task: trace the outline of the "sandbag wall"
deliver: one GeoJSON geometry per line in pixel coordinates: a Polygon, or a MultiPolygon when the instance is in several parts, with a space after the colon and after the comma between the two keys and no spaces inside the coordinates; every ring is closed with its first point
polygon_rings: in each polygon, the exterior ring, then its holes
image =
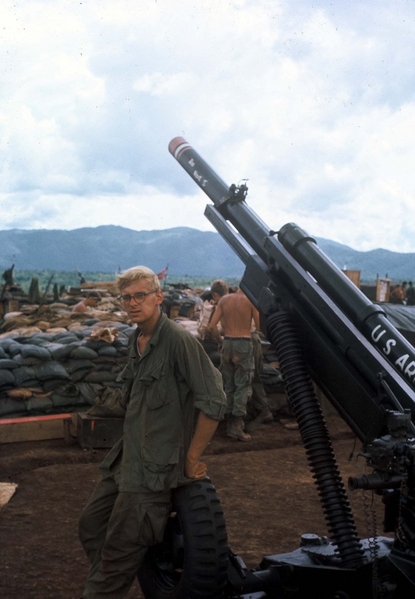
{"type": "Polygon", "coordinates": [[[127,362],[128,341],[135,328],[123,323],[111,322],[105,327],[101,321],[92,320],[81,326],[56,333],[46,332],[38,332],[29,337],[16,333],[0,339],[0,418],[56,413],[72,411],[93,405],[98,397],[109,388],[119,388],[123,385],[117,378],[127,362]]]}

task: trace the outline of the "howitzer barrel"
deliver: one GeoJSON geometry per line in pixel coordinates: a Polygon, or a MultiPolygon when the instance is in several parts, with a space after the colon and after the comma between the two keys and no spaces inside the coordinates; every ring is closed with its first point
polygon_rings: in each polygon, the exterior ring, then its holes
{"type": "Polygon", "coordinates": [[[280,229],[278,239],[303,268],[315,278],[320,286],[357,327],[387,358],[411,385],[415,390],[415,349],[396,329],[388,320],[383,309],[378,305],[372,303],[331,261],[320,249],[312,238],[297,225],[290,223],[280,229]]]}
{"type": "MultiPolygon", "coordinates": [[[[271,258],[275,255],[281,255],[281,248],[291,256],[294,262],[298,264],[316,280],[318,285],[364,336],[376,347],[389,363],[407,382],[413,391],[415,387],[415,350],[387,319],[381,307],[373,304],[331,261],[318,247],[315,241],[296,225],[290,223],[281,228],[276,239],[275,234],[251,209],[244,200],[244,186],[228,186],[198,154],[188,142],[180,136],[170,142],[169,151],[179,163],[214,203],[216,217],[230,222],[263,263],[263,268],[268,268],[271,258]]],[[[412,391],[409,407],[415,412],[415,397],[412,391]]],[[[244,261],[248,254],[239,251],[240,258],[244,261]]],[[[286,278],[280,280],[285,285],[290,285],[286,278]]],[[[293,290],[298,297],[298,290],[293,290]]],[[[274,283],[276,279],[270,276],[274,283]]],[[[236,250],[236,243],[232,247],[236,250]]]]}
{"type": "Polygon", "coordinates": [[[213,202],[215,207],[219,209],[222,215],[231,222],[245,239],[249,239],[249,244],[254,252],[266,262],[267,256],[264,246],[264,240],[270,232],[266,225],[248,206],[240,196],[232,197],[231,187],[227,186],[216,174],[211,168],[187,142],[181,136],[172,140],[169,145],[169,151],[184,169],[213,202]]]}
{"type": "Polygon", "coordinates": [[[210,198],[216,205],[220,204],[224,196],[228,193],[229,189],[224,182],[197,153],[187,141],[181,137],[176,137],[169,143],[169,151],[174,157],[210,198]]]}

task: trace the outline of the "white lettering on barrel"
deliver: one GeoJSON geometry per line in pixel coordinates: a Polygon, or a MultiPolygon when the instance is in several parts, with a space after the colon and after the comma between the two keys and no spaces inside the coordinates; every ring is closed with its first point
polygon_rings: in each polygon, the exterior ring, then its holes
{"type": "Polygon", "coordinates": [[[386,333],[386,331],[385,329],[381,331],[380,332],[378,335],[375,335],[376,331],[380,328],[381,328],[381,325],[377,325],[373,331],[372,332],[371,336],[374,342],[377,343],[382,336],[386,333]]]}
{"type": "Polygon", "coordinates": [[[406,363],[409,357],[409,354],[404,354],[404,355],[397,359],[395,363],[395,365],[399,366],[403,372],[406,363]]]}
{"type": "Polygon", "coordinates": [[[386,354],[384,355],[389,355],[393,346],[396,346],[396,341],[393,339],[388,339],[386,343],[386,345],[383,349],[383,352],[386,354]]]}
{"type": "Polygon", "coordinates": [[[404,374],[408,376],[409,377],[413,377],[415,374],[415,361],[411,361],[405,369],[404,374]]]}

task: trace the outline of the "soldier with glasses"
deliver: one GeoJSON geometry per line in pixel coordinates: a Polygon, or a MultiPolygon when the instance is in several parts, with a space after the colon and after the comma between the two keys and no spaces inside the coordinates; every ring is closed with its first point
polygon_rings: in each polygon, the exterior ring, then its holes
{"type": "Polygon", "coordinates": [[[171,490],[206,476],[207,466],[199,460],[225,413],[226,402],[220,373],[213,365],[198,340],[187,331],[169,319],[159,310],[164,298],[158,278],[151,270],[143,266],[137,266],[117,275],[120,297],[130,318],[138,327],[131,340],[128,361],[121,375],[123,382],[123,401],[126,409],[123,436],[110,452],[100,467],[102,477],[80,518],[79,531],[81,541],[91,564],[83,599],[120,599],[127,594],[135,578],[148,547],[161,542],[171,507],[171,490]],[[199,412],[195,418],[195,407],[199,412]]]}

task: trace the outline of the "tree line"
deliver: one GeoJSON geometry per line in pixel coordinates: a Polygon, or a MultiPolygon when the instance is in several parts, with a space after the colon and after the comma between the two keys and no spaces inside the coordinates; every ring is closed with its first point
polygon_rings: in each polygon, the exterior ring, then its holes
{"type": "MultiPolygon", "coordinates": [[[[83,281],[93,282],[106,281],[114,281],[116,277],[115,273],[101,272],[58,271],[50,269],[42,270],[14,270],[13,275],[14,282],[22,287],[24,292],[28,294],[33,277],[37,278],[40,292],[44,292],[48,287],[48,293],[52,293],[52,288],[56,285],[58,289],[72,287],[80,287],[83,281]]],[[[189,288],[209,288],[213,277],[194,276],[186,274],[182,275],[172,275],[168,274],[165,280],[160,282],[162,287],[172,285],[182,284],[189,288]]],[[[239,285],[240,279],[238,278],[224,278],[229,285],[239,285]]],[[[217,278],[221,278],[219,272],[217,278]]]]}

